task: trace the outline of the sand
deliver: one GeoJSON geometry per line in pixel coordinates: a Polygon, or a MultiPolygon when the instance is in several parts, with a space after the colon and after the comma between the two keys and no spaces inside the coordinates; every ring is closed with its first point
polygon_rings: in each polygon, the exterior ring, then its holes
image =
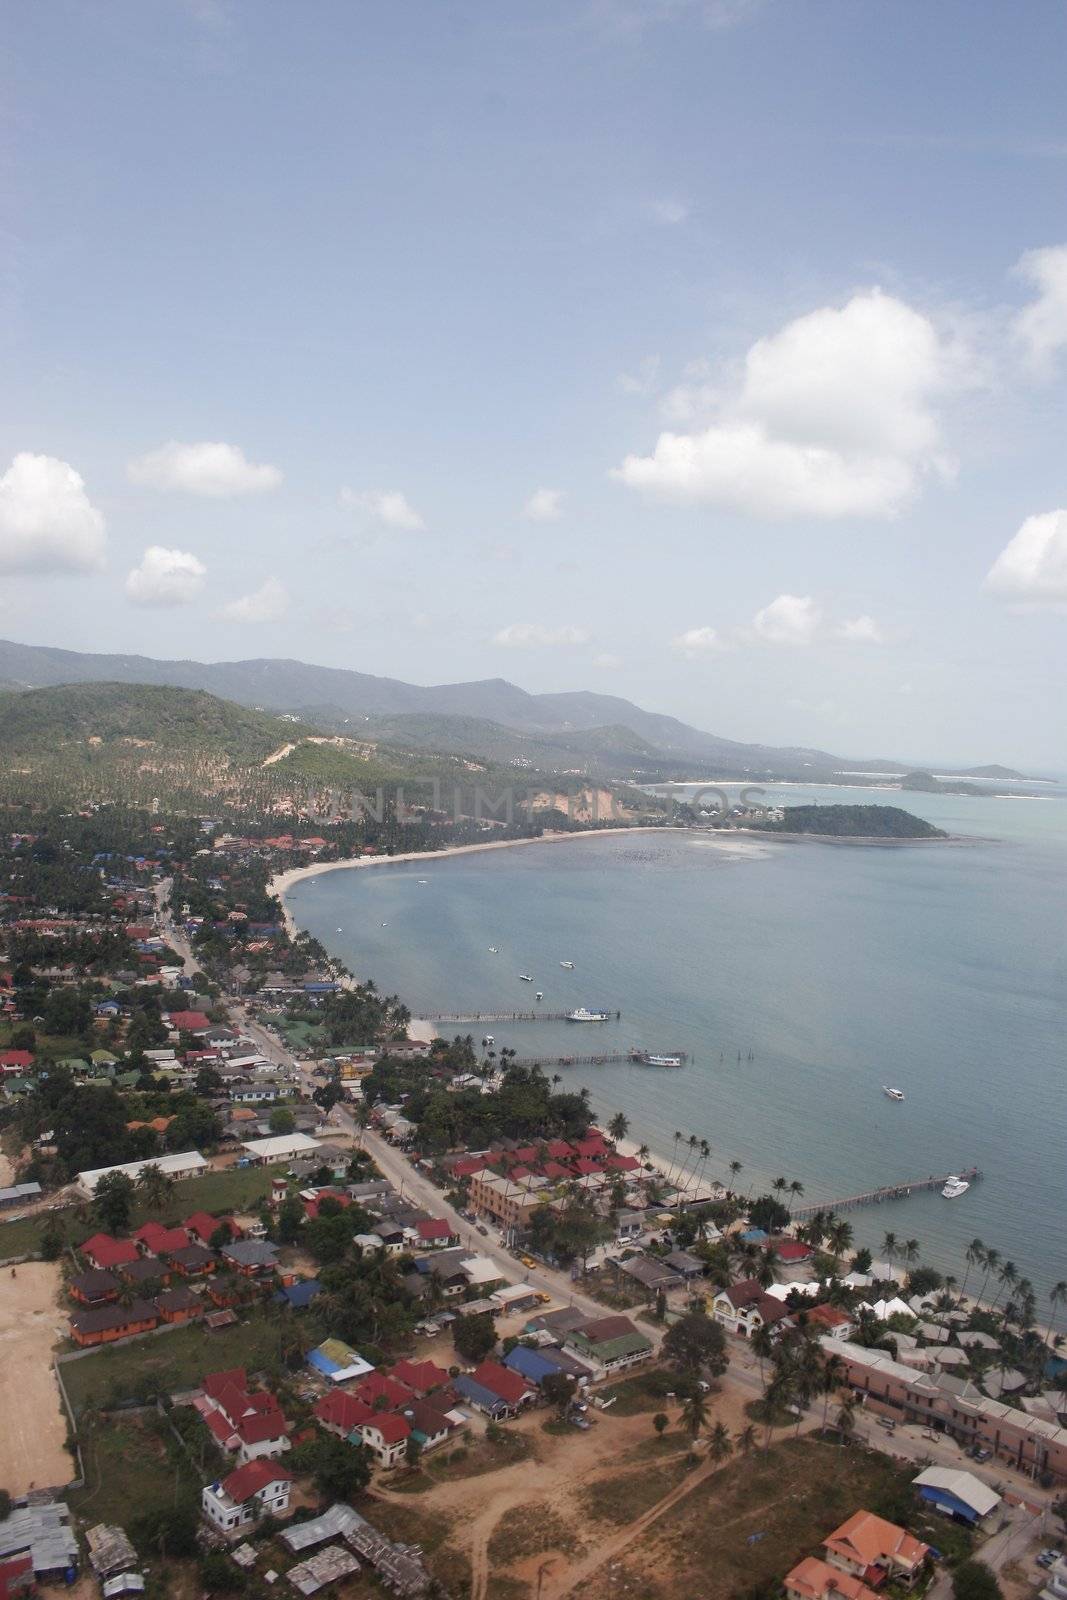
{"type": "Polygon", "coordinates": [[[38,1262],[19,1265],[13,1274],[4,1268],[0,1287],[0,1485],[17,1497],[31,1488],[57,1488],[66,1485],[75,1475],[74,1460],[63,1445],[68,1431],[52,1363],[52,1349],[64,1333],[56,1300],[61,1278],[58,1264],[38,1262]]]}

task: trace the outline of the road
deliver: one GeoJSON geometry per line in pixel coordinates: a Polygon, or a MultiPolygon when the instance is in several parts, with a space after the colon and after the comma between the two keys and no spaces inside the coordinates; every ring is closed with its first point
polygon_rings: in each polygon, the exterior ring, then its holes
{"type": "Polygon", "coordinates": [[[199,969],[190,944],[184,932],[174,922],[169,902],[173,879],[163,879],[155,886],[156,914],[160,934],[180,958],[185,976],[192,977],[199,969]]]}

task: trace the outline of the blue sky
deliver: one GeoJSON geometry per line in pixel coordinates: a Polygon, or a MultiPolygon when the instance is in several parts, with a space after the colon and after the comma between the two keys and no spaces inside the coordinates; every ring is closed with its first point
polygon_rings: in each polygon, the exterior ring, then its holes
{"type": "Polygon", "coordinates": [[[1058,696],[1067,659],[1067,113],[1062,87],[1067,8],[1052,2],[1017,14],[997,3],[848,0],[614,0],[247,4],[242,0],[53,0],[7,17],[0,290],[0,633],[29,642],[216,659],[280,654],[428,682],[504,675],[530,689],[599,688],[736,738],[815,744],[846,753],[1067,766],[1058,696]]]}

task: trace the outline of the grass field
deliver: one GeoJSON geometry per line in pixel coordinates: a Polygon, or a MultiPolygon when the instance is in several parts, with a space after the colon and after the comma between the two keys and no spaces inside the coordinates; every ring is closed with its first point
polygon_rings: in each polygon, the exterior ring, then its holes
{"type": "Polygon", "coordinates": [[[315,1328],[304,1313],[296,1323],[290,1314],[255,1307],[235,1326],[212,1333],[194,1322],[157,1335],[148,1335],[124,1345],[105,1347],[81,1359],[63,1363],[60,1370],[76,1418],[88,1407],[114,1406],[120,1402],[194,1386],[207,1371],[243,1366],[250,1371],[277,1368],[283,1346],[295,1337],[312,1344],[315,1328]]]}
{"type": "MultiPolygon", "coordinates": [[[[587,1600],[606,1600],[610,1584],[623,1579],[630,1600],[667,1600],[679,1594],[700,1594],[704,1600],[726,1600],[776,1582],[802,1557],[815,1551],[824,1536],[859,1507],[874,1511],[894,1505],[906,1491],[914,1470],[902,1469],[886,1457],[859,1447],[845,1449],[813,1439],[787,1440],[734,1461],[699,1485],[653,1525],[623,1559],[622,1568],[611,1576],[599,1572],[586,1591],[587,1600]]],[[[612,1499],[604,1488],[599,1504],[590,1495],[583,1508],[616,1525],[640,1514],[648,1502],[637,1473],[618,1478],[612,1499]]]]}
{"type": "MultiPolygon", "coordinates": [[[[161,1212],[139,1204],[131,1218],[131,1228],[152,1217],[168,1223],[176,1223],[196,1209],[213,1213],[250,1210],[269,1194],[272,1169],[259,1167],[238,1168],[234,1167],[208,1173],[174,1185],[161,1212]]],[[[60,1227],[67,1242],[77,1244],[98,1229],[89,1203],[83,1206],[0,1223],[0,1262],[36,1252],[40,1247],[40,1240],[50,1220],[60,1227]]]]}
{"type": "Polygon", "coordinates": [[[86,1488],[70,1492],[67,1497],[74,1512],[92,1524],[101,1521],[128,1527],[133,1507],[139,1515],[150,1515],[178,1504],[198,1504],[202,1485],[192,1464],[173,1439],[158,1426],[156,1417],[132,1417],[120,1419],[101,1419],[83,1433],[81,1444],[86,1477],[86,1488]]]}

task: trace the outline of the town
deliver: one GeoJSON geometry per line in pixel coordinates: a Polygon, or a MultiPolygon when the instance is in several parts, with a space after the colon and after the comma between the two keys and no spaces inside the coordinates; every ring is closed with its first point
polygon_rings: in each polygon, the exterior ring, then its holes
{"type": "Polygon", "coordinates": [[[847,1218],[799,1203],[804,1186],[784,1178],[754,1198],[707,1140],[678,1137],[670,1160],[633,1143],[624,1116],[598,1126],[584,1093],[474,1036],[440,1037],[289,924],[271,881],[296,866],[395,847],[368,822],[357,835],[290,816],[287,831],[101,805],[74,812],[27,810],[2,841],[0,1305],[0,1597],[69,1588],[79,1596],[312,1593],[498,1598],[729,1596],[1067,1595],[1067,1365],[1054,1324],[1067,1292],[1060,1284],[1042,1326],[1032,1288],[977,1239],[960,1281],[923,1264],[918,1242],[887,1232],[879,1256],[855,1246],[847,1218]]]}

